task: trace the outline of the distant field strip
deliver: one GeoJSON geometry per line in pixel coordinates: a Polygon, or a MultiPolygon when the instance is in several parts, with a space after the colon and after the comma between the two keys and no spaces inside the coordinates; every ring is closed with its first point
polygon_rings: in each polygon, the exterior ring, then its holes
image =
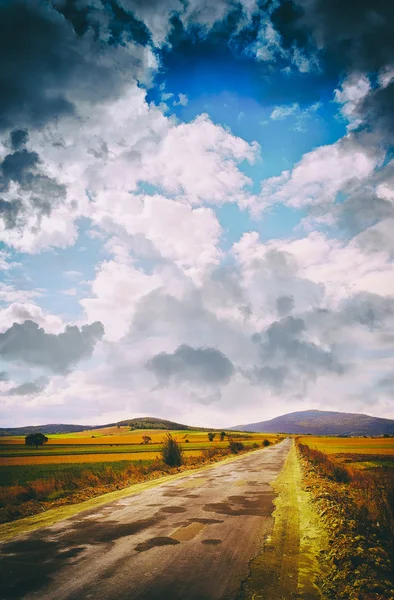
{"type": "Polygon", "coordinates": [[[303,436],[299,438],[300,442],[320,451],[330,454],[338,454],[342,453],[351,454],[392,455],[394,455],[394,438],[351,438],[329,437],[307,436],[303,436]]]}
{"type": "MultiPolygon", "coordinates": [[[[0,462],[1,466],[27,465],[40,464],[60,464],[104,462],[129,461],[136,462],[142,460],[153,460],[159,456],[159,452],[145,451],[146,452],[120,453],[74,454],[56,456],[52,454],[46,455],[40,455],[8,457],[2,458],[0,462]]],[[[201,450],[193,450],[186,452],[186,456],[194,457],[201,455],[201,450]]]]}

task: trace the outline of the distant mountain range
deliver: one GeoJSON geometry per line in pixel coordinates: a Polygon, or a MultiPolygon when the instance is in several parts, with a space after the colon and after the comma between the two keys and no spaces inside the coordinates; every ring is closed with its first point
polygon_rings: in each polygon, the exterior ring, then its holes
{"type": "MultiPolygon", "coordinates": [[[[291,413],[266,421],[227,428],[227,430],[255,432],[323,435],[375,435],[394,434],[394,420],[378,418],[362,414],[312,410],[291,413]]],[[[209,431],[209,428],[194,427],[167,420],[151,417],[141,417],[104,425],[90,425],[54,424],[8,428],[0,428],[0,435],[23,435],[40,431],[48,434],[79,432],[87,430],[118,426],[127,426],[134,429],[198,430],[209,431]]]]}
{"type": "Polygon", "coordinates": [[[232,427],[230,430],[271,433],[308,434],[321,435],[375,435],[394,434],[394,420],[374,417],[363,414],[313,410],[307,410],[298,412],[290,413],[270,420],[249,424],[232,427]]]}

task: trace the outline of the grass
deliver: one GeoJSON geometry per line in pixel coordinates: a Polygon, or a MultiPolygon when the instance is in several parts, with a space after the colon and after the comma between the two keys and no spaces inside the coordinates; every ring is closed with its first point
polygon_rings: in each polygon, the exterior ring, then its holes
{"type": "MultiPolygon", "coordinates": [[[[99,477],[109,465],[116,472],[120,472],[130,465],[129,461],[121,461],[114,463],[106,462],[75,464],[55,464],[8,466],[2,467],[1,474],[0,486],[24,485],[38,479],[49,479],[53,477],[61,477],[66,474],[78,478],[84,470],[88,470],[99,477]]],[[[150,460],[141,460],[135,464],[145,467],[153,462],[150,460]]]]}
{"type": "MultiPolygon", "coordinates": [[[[324,597],[337,599],[380,600],[394,597],[394,473],[387,458],[388,454],[384,452],[380,461],[377,456],[375,443],[372,464],[369,468],[363,468],[368,438],[360,446],[360,453],[352,452],[347,454],[323,452],[298,440],[298,448],[303,460],[306,476],[306,488],[311,494],[329,536],[329,552],[321,558],[327,562],[329,569],[323,585],[324,597]],[[360,456],[363,460],[354,462],[345,462],[349,456],[354,457],[360,456]]],[[[335,440],[330,445],[331,450],[335,445],[335,440]]],[[[309,436],[301,441],[309,440],[309,436]]]]}

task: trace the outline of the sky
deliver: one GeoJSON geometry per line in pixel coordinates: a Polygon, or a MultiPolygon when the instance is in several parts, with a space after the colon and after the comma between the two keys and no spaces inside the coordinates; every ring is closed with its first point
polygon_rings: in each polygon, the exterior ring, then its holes
{"type": "Polygon", "coordinates": [[[200,426],[221,427],[264,420],[289,412],[311,409],[347,411],[394,419],[394,3],[383,0],[129,0],[0,0],[0,427],[50,423],[102,424],[147,415],[200,426]]]}

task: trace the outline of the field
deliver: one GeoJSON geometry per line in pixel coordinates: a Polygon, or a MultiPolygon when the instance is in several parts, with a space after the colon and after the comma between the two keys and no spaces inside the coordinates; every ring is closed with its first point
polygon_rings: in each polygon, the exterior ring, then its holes
{"type": "Polygon", "coordinates": [[[298,439],[303,444],[305,444],[312,448],[319,450],[328,454],[348,454],[379,455],[394,456],[394,438],[385,438],[381,437],[367,438],[361,437],[353,438],[314,436],[303,436],[298,439]]]}
{"type": "MultiPolygon", "coordinates": [[[[7,521],[43,510],[42,501],[47,505],[75,502],[138,482],[157,477],[169,472],[169,468],[161,460],[161,442],[168,431],[155,429],[130,431],[129,427],[114,427],[92,430],[77,433],[48,435],[48,442],[37,448],[25,445],[24,436],[0,437],[0,521],[7,521]]],[[[191,468],[212,460],[219,460],[230,453],[228,438],[221,441],[218,431],[210,442],[206,431],[177,430],[169,432],[181,445],[184,452],[184,468],[191,468]]],[[[274,443],[279,441],[279,436],[270,434],[245,434],[236,432],[232,435],[234,440],[243,444],[245,449],[261,447],[264,440],[274,443]]]]}

